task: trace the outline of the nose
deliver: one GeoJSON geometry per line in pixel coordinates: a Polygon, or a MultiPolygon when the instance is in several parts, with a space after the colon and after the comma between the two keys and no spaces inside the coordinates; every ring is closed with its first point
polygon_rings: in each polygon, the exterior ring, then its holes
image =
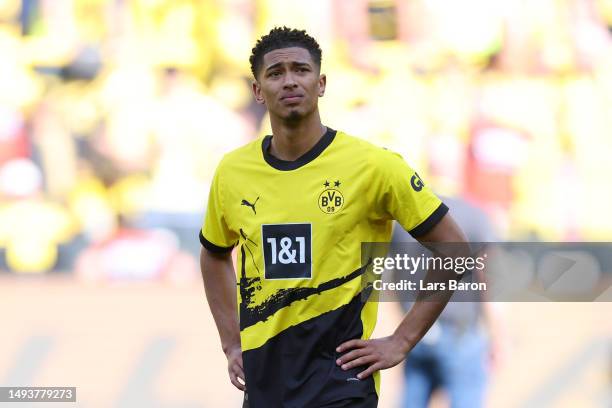
{"type": "Polygon", "coordinates": [[[297,86],[293,73],[290,71],[285,74],[284,79],[283,87],[286,88],[292,88],[296,86],[297,86]]]}

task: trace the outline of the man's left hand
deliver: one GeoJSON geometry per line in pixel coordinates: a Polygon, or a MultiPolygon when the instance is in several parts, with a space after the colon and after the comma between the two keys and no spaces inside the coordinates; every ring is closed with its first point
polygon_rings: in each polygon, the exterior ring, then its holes
{"type": "Polygon", "coordinates": [[[406,356],[406,344],[394,336],[386,337],[368,340],[354,339],[343,343],[335,350],[340,353],[351,350],[335,361],[344,371],[358,366],[369,365],[369,367],[356,376],[360,379],[366,378],[376,371],[392,367],[400,363],[406,356]]]}

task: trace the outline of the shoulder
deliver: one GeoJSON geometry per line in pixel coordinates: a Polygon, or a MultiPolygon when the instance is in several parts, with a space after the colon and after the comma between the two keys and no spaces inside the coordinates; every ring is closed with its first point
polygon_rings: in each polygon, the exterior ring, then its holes
{"type": "Polygon", "coordinates": [[[347,153],[356,157],[367,160],[369,163],[374,164],[384,163],[392,158],[397,159],[402,159],[401,155],[385,148],[374,144],[368,141],[341,131],[337,131],[336,137],[338,142],[338,147],[347,153]]]}
{"type": "Polygon", "coordinates": [[[223,155],[217,167],[217,172],[223,172],[230,171],[239,167],[240,165],[250,161],[255,160],[261,155],[261,146],[263,138],[258,138],[250,142],[223,155]]]}
{"type": "Polygon", "coordinates": [[[340,154],[342,162],[349,163],[368,177],[371,177],[384,180],[396,174],[405,174],[406,171],[410,171],[409,167],[401,155],[384,147],[376,145],[368,141],[339,131],[336,136],[338,140],[337,151],[340,154]]]}

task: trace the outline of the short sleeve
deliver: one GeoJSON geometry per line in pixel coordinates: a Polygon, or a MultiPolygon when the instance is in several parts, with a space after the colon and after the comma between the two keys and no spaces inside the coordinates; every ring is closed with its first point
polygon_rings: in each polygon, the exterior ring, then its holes
{"type": "Polygon", "coordinates": [[[425,184],[417,172],[410,167],[399,154],[384,150],[375,160],[379,173],[378,203],[383,207],[384,213],[401,224],[413,237],[418,238],[428,233],[444,216],[448,212],[448,208],[425,184]]]}
{"type": "Polygon", "coordinates": [[[200,243],[207,249],[212,252],[221,253],[231,251],[235,244],[232,233],[228,227],[225,212],[223,196],[222,173],[221,168],[217,167],[209,193],[208,202],[204,223],[199,235],[200,243]]]}

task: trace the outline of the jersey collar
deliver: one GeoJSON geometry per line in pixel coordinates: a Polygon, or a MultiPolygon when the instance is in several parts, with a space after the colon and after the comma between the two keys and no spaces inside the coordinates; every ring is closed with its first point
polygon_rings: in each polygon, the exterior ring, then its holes
{"type": "Polygon", "coordinates": [[[272,138],[271,134],[265,137],[262,142],[262,150],[264,159],[269,165],[278,170],[284,171],[295,170],[307,164],[316,158],[331,144],[335,137],[336,131],[328,127],[327,126],[327,131],[315,145],[307,152],[294,161],[288,161],[279,159],[270,154],[269,150],[272,138]]]}

